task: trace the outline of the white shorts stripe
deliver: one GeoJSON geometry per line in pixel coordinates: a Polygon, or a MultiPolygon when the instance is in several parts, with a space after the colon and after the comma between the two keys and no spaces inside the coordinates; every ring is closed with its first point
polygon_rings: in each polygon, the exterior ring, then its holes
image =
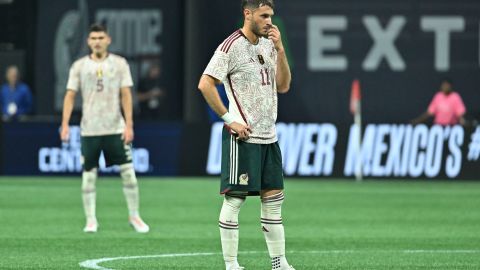
{"type": "Polygon", "coordinates": [[[229,183],[232,184],[237,184],[238,163],[238,145],[236,140],[234,136],[231,136],[230,149],[230,176],[229,183]]]}
{"type": "Polygon", "coordinates": [[[234,140],[235,150],[235,172],[234,176],[235,184],[238,184],[238,176],[237,178],[238,172],[238,143],[235,137],[232,139],[234,140]]]}
{"type": "Polygon", "coordinates": [[[230,167],[229,174],[230,172],[229,180],[229,184],[232,184],[232,176],[234,163],[233,154],[233,144],[232,137],[230,134],[230,140],[231,138],[230,143],[230,167]]]}

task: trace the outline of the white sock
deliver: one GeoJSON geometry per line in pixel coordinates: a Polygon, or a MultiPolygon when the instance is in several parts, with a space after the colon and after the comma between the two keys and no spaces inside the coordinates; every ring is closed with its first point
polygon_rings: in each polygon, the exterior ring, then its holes
{"type": "Polygon", "coordinates": [[[82,198],[84,209],[85,215],[88,222],[96,221],[96,189],[97,169],[95,168],[89,171],[83,171],[82,176],[82,198]]]}
{"type": "Polygon", "coordinates": [[[262,198],[261,217],[262,230],[263,230],[270,257],[272,258],[272,269],[279,269],[282,267],[287,267],[288,263],[285,257],[285,242],[284,227],[282,222],[281,211],[282,204],[284,200],[284,195],[282,191],[280,193],[267,197],[262,198]]]}
{"type": "Polygon", "coordinates": [[[238,217],[241,206],[246,199],[243,197],[234,197],[227,195],[225,196],[220,214],[219,221],[220,232],[223,255],[227,270],[234,267],[238,267],[237,254],[238,256],[238,246],[239,232],[238,217]]]}
{"type": "Polygon", "coordinates": [[[128,163],[120,165],[120,174],[122,178],[123,186],[123,190],[129,212],[130,217],[139,217],[139,193],[136,175],[132,163],[128,163]]]}

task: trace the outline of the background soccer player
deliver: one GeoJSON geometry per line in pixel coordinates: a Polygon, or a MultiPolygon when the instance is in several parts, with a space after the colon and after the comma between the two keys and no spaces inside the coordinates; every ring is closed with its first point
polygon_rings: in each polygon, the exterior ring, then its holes
{"type": "Polygon", "coordinates": [[[277,92],[284,93],[290,89],[291,74],[279,30],[272,22],[274,4],[272,0],[242,0],[244,26],[229,36],[216,50],[201,78],[198,86],[210,107],[225,121],[222,143],[222,162],[221,193],[225,195],[219,221],[221,239],[224,258],[227,270],[244,269],[237,262],[238,244],[238,216],[240,208],[248,195],[260,195],[262,200],[261,215],[261,222],[272,263],[272,269],[294,269],[288,263],[285,256],[285,240],[281,214],[281,208],[284,198],[281,153],[277,141],[275,123],[277,116],[277,92]],[[227,111],[215,88],[215,84],[218,80],[224,82],[230,106],[227,111]]]}
{"type": "Polygon", "coordinates": [[[67,91],[64,99],[63,116],[61,130],[61,141],[67,141],[69,136],[69,122],[73,108],[76,94],[81,89],[83,101],[81,127],[81,148],[83,164],[82,183],[82,196],[86,219],[85,232],[96,232],[98,227],[95,210],[96,204],[96,191],[95,187],[97,176],[99,158],[102,151],[107,165],[120,165],[120,174],[123,180],[123,189],[129,212],[129,222],[137,232],[145,233],[149,231],[149,226],[143,222],[139,214],[139,195],[136,175],[132,164],[131,143],[134,137],[132,114],[132,104],[131,89],[133,83],[128,63],[123,57],[109,53],[108,50],[111,40],[104,26],[96,24],[91,26],[87,42],[91,50],[91,54],[76,61],[71,67],[67,87],[67,91]],[[123,110],[124,116],[122,116],[120,106],[123,110]]]}

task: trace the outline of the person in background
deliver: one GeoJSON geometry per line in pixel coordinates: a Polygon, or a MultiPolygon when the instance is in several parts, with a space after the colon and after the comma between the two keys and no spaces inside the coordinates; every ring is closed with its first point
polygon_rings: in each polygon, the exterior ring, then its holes
{"type": "Polygon", "coordinates": [[[160,87],[160,83],[161,69],[159,64],[153,63],[149,68],[148,72],[146,77],[140,80],[138,89],[137,94],[140,110],[140,118],[146,120],[152,120],[161,118],[165,113],[165,108],[164,99],[166,95],[165,91],[160,87]]]}
{"type": "Polygon", "coordinates": [[[0,99],[0,104],[2,112],[2,120],[5,121],[14,120],[23,117],[32,111],[32,95],[30,89],[28,85],[20,81],[19,71],[17,66],[9,66],[6,70],[6,78],[7,82],[1,86],[1,90],[0,99]]]}
{"type": "Polygon", "coordinates": [[[417,124],[425,122],[432,117],[434,117],[433,124],[445,126],[461,124],[461,125],[465,125],[466,121],[465,122],[464,116],[466,112],[466,109],[461,97],[457,92],[453,91],[452,85],[452,81],[448,79],[444,79],[441,84],[439,92],[436,93],[429,105],[427,111],[418,117],[411,121],[412,124],[417,124]]]}
{"type": "Polygon", "coordinates": [[[124,194],[127,204],[129,215],[128,221],[138,233],[147,233],[150,227],[141,219],[139,211],[139,194],[138,183],[132,160],[132,142],[134,138],[131,89],[133,82],[129,66],[125,58],[108,52],[108,48],[111,43],[111,39],[104,25],[93,24],[90,29],[87,41],[92,53],[75,61],[70,70],[64,102],[62,123],[60,136],[62,141],[69,141],[69,123],[77,93],[81,93],[83,101],[81,127],[81,155],[83,165],[82,180],[82,197],[86,221],[84,232],[93,233],[97,232],[99,226],[96,217],[96,185],[100,154],[103,152],[107,166],[119,164],[124,194]]]}

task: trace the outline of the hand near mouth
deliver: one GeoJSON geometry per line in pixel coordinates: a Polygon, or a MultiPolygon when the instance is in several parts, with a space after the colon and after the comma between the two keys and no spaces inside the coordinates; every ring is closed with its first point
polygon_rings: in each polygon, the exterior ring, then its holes
{"type": "Polygon", "coordinates": [[[275,25],[270,25],[270,26],[267,33],[268,34],[268,38],[273,41],[276,50],[278,51],[282,51],[284,50],[283,45],[281,38],[281,34],[277,26],[275,25]]]}

